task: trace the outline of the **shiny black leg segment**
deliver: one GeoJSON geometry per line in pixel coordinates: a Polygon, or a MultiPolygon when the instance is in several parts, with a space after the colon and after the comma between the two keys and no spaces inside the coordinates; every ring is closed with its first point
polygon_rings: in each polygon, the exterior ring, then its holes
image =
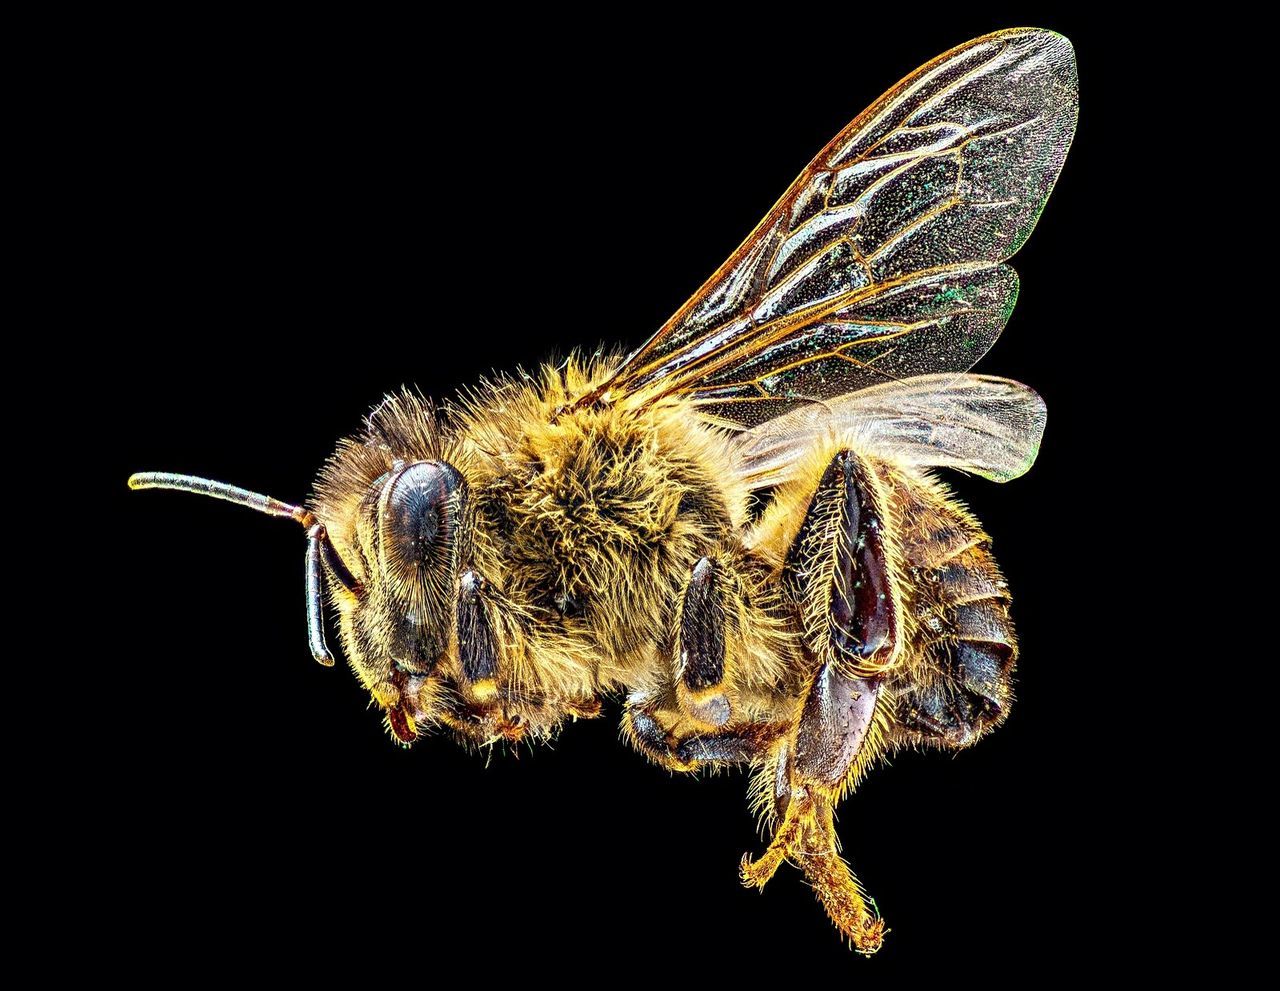
{"type": "Polygon", "coordinates": [[[642,710],[628,708],[627,719],[630,738],[637,748],[661,757],[672,757],[674,752],[669,743],[665,732],[655,718],[642,710]]]}
{"type": "Polygon", "coordinates": [[[460,578],[457,605],[457,629],[459,657],[463,675],[473,683],[496,677],[498,650],[496,640],[483,599],[485,579],[474,571],[468,571],[460,578]]]}
{"type": "Polygon", "coordinates": [[[725,642],[725,618],[719,569],[713,561],[704,556],[694,567],[684,595],[680,615],[680,674],[686,687],[694,691],[709,689],[719,684],[724,676],[726,647],[725,642]]]}
{"type": "Polygon", "coordinates": [[[883,528],[885,518],[867,468],[852,451],[844,450],[833,458],[817,486],[800,531],[787,558],[788,581],[802,607],[812,611],[816,604],[825,604],[825,615],[806,615],[806,626],[825,628],[825,640],[835,654],[855,662],[866,661],[894,648],[898,635],[898,622],[891,590],[883,528]],[[826,587],[815,587],[815,583],[826,583],[826,587]]]}
{"type": "Polygon", "coordinates": [[[758,741],[751,735],[742,733],[729,733],[729,734],[698,736],[683,740],[676,749],[676,755],[682,762],[740,763],[747,762],[757,756],[758,741]]]}
{"type": "Polygon", "coordinates": [[[320,546],[322,560],[332,576],[348,591],[358,595],[361,590],[360,583],[351,573],[339,556],[326,532],[320,546]]]}
{"type": "Polygon", "coordinates": [[[786,729],[782,724],[761,723],[748,725],[734,730],[694,735],[677,740],[665,731],[654,716],[641,709],[628,707],[624,723],[628,736],[633,746],[661,765],[682,770],[690,770],[699,764],[712,763],[722,764],[745,763],[764,755],[770,746],[786,729]]]}
{"type": "Polygon", "coordinates": [[[816,782],[833,789],[841,785],[862,749],[871,726],[879,694],[879,680],[853,677],[842,672],[834,659],[821,669],[805,701],[795,739],[794,768],[799,780],[805,784],[816,782]]]}

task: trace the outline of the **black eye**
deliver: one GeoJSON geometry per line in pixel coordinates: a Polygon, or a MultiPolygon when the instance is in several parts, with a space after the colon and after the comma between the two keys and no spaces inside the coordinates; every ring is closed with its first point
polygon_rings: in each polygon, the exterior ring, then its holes
{"type": "Polygon", "coordinates": [[[384,558],[389,566],[426,566],[436,562],[442,563],[452,556],[460,523],[465,493],[465,482],[457,470],[446,462],[419,462],[405,468],[388,483],[381,509],[381,528],[384,558]]]}
{"type": "Polygon", "coordinates": [[[446,462],[419,462],[400,469],[382,487],[378,505],[378,533],[382,583],[380,587],[388,601],[393,624],[390,630],[389,653],[398,666],[406,671],[427,671],[445,649],[451,627],[452,593],[462,547],[462,529],[465,524],[467,487],[460,473],[446,462]]]}

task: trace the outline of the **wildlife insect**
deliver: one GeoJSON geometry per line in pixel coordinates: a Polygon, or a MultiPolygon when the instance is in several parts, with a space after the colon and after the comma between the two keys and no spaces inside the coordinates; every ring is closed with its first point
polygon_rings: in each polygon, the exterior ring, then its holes
{"type": "Polygon", "coordinates": [[[766,851],[740,865],[743,883],[762,887],[785,860],[801,868],[835,925],[864,954],[880,947],[885,926],[838,852],[832,810],[880,757],[903,747],[966,748],[1007,717],[1017,649],[1006,586],[981,526],[930,471],[949,466],[1004,482],[1027,471],[1038,451],[1046,410],[1034,390],[1010,380],[966,373],[1000,334],[1017,298],[1018,280],[1006,261],[1028,238],[1065,159],[1077,118],[1076,62],[1069,41],[1046,30],[1014,29],[975,39],[937,58],[897,84],[829,143],[723,266],[634,354],[571,359],[532,376],[496,378],[437,405],[410,391],[391,396],[368,415],[363,432],[339,443],[305,508],[210,480],[154,472],[132,476],[130,486],[193,491],[296,520],[307,528],[306,597],[310,651],[324,665],[335,663],[325,638],[325,599],[337,614],[345,657],[403,745],[438,727],[473,746],[550,737],[568,718],[599,716],[603,699],[622,697],[624,739],[657,765],[680,772],[733,763],[752,769],[752,802],[773,831],[766,851]]]}

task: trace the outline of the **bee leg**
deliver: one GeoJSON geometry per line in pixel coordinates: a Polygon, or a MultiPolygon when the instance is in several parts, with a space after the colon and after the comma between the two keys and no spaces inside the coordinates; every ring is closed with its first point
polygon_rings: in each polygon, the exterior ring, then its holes
{"type": "Polygon", "coordinates": [[[837,452],[821,477],[784,565],[784,582],[800,614],[807,647],[821,664],[836,658],[847,670],[868,676],[881,673],[898,661],[901,605],[897,577],[897,555],[885,526],[887,499],[871,469],[853,452],[848,449],[837,452]]]}
{"type": "Polygon", "coordinates": [[[680,762],[676,755],[676,746],[671,737],[652,713],[634,705],[628,705],[624,713],[622,723],[622,733],[632,747],[660,766],[673,770],[687,771],[694,769],[680,762]]]}
{"type": "Polygon", "coordinates": [[[762,888],[786,859],[800,867],[833,922],[862,954],[878,950],[885,931],[882,919],[868,906],[860,885],[840,855],[833,820],[835,805],[884,746],[878,710],[886,702],[882,673],[895,662],[899,652],[899,603],[891,553],[881,524],[885,518],[876,484],[853,451],[838,452],[822,476],[787,561],[787,580],[803,619],[807,646],[819,663],[794,730],[778,747],[772,787],[780,820],[767,851],[755,862],[744,856],[740,872],[745,885],[762,888]]]}
{"type": "Polygon", "coordinates": [[[456,609],[456,624],[459,660],[464,682],[475,699],[484,702],[491,700],[497,693],[496,676],[499,651],[497,639],[485,600],[487,581],[474,570],[468,570],[459,579],[456,609]]]}
{"type": "Polygon", "coordinates": [[[675,676],[678,705],[682,713],[691,720],[707,729],[718,729],[728,723],[732,714],[731,705],[724,687],[726,651],[726,578],[724,566],[704,556],[694,566],[681,597],[675,657],[675,676]]]}
{"type": "Polygon", "coordinates": [[[761,889],[786,859],[799,866],[835,925],[847,935],[857,950],[867,955],[879,949],[885,930],[882,919],[868,906],[860,884],[838,852],[839,842],[833,824],[834,807],[847,785],[880,749],[876,710],[883,694],[878,680],[848,676],[833,661],[824,666],[815,679],[793,735],[780,745],[775,772],[774,796],[780,820],[766,853],[753,861],[745,854],[740,867],[743,884],[761,889]]]}
{"type": "Polygon", "coordinates": [[[775,741],[783,735],[787,728],[785,724],[768,722],[748,723],[738,728],[718,732],[692,735],[682,739],[676,747],[677,759],[696,767],[709,763],[750,763],[764,758],[775,741]]]}
{"type": "Polygon", "coordinates": [[[708,733],[678,734],[665,729],[655,713],[632,703],[625,711],[622,725],[623,733],[632,746],[657,764],[670,770],[694,771],[707,764],[749,763],[764,758],[772,746],[788,729],[783,723],[759,722],[708,733]]]}

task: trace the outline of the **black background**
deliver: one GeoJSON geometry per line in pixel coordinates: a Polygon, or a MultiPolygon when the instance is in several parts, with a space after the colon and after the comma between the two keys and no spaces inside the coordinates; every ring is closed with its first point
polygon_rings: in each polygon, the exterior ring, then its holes
{"type": "Polygon", "coordinates": [[[1080,272],[1107,211],[1102,161],[1125,82],[1115,65],[1125,39],[1044,12],[869,19],[852,9],[778,12],[758,24],[600,14],[468,28],[178,25],[157,45],[118,25],[75,109],[77,251],[99,331],[87,355],[110,369],[93,404],[110,565],[99,572],[113,663],[90,674],[117,689],[82,741],[109,802],[94,821],[108,884],[129,888],[129,925],[178,952],[234,964],[261,952],[325,961],[354,951],[376,972],[404,969],[425,979],[442,956],[488,979],[623,972],[657,982],[762,977],[772,966],[827,976],[916,975],[938,966],[963,979],[1078,960],[1091,940],[1095,837],[1105,816],[1096,750],[1108,713],[1085,669],[1088,513],[1080,497],[1101,426],[1094,388],[1078,376],[1079,333],[1097,314],[1080,272]],[[903,755],[874,774],[839,814],[845,850],[893,930],[879,956],[864,962],[845,949],[796,871],[784,868],[761,896],[738,886],[738,856],[764,849],[745,804],[745,776],[669,777],[618,742],[616,703],[602,720],[571,726],[552,747],[484,760],[434,736],[405,751],[393,746],[349,672],[319,668],[307,654],[302,599],[302,534],[289,524],[204,499],[124,489],[131,470],[201,473],[295,501],[305,495],[320,464],[385,391],[409,383],[440,397],[484,374],[605,342],[634,348],[725,258],[814,153],[892,82],[943,50],[992,29],[1030,22],[1062,31],[1076,43],[1082,90],[1079,136],[1038,229],[1016,260],[1023,291],[1009,327],[980,368],[1034,385],[1051,411],[1039,463],[1006,487],[958,476],[951,481],[987,526],[1013,590],[1022,648],[1018,703],[1001,731],[962,754],[903,755]]]}

